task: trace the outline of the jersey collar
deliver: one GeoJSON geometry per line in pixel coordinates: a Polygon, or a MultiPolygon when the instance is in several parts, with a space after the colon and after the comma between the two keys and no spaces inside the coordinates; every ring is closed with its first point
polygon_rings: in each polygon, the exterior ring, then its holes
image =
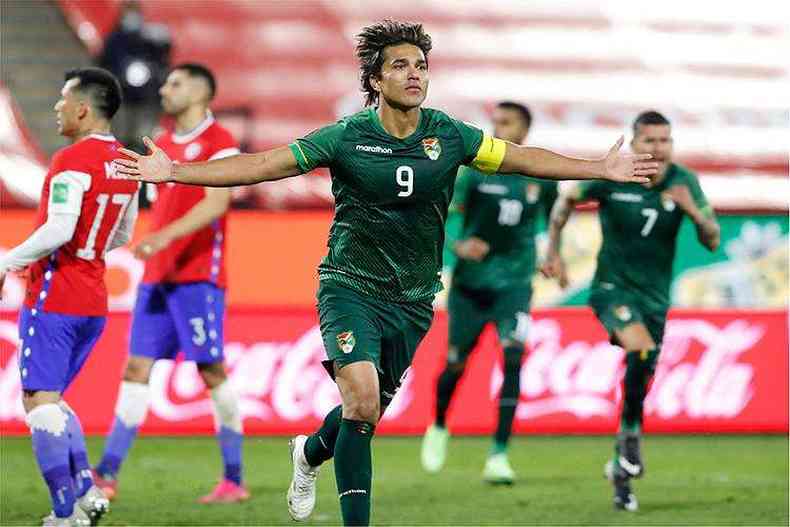
{"type": "Polygon", "coordinates": [[[370,119],[374,127],[392,141],[397,142],[408,142],[420,136],[418,133],[421,129],[424,119],[424,110],[420,108],[419,120],[414,132],[405,138],[398,138],[390,134],[383,126],[380,120],[376,107],[369,107],[368,110],[370,119]]]}
{"type": "Polygon", "coordinates": [[[211,111],[207,111],[206,116],[194,129],[184,134],[180,134],[173,132],[172,137],[172,141],[177,144],[185,144],[193,141],[215,122],[215,120],[211,111]]]}

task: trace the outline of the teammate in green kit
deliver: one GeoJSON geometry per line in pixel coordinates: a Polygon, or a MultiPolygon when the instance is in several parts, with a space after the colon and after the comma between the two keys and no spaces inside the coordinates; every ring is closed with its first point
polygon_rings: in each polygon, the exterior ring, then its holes
{"type": "MultiPolygon", "coordinates": [[[[446,246],[459,258],[453,272],[448,302],[449,328],[449,347],[446,367],[439,377],[437,385],[436,420],[426,431],[422,445],[421,458],[424,469],[429,472],[438,472],[444,464],[449,434],[445,423],[447,411],[458,382],[463,374],[466,362],[486,324],[495,323],[504,355],[504,378],[500,394],[498,422],[491,451],[484,468],[483,478],[490,483],[512,484],[516,477],[505,453],[520,392],[520,368],[530,321],[529,314],[536,255],[535,244],[536,227],[540,218],[547,218],[557,194],[557,182],[520,177],[500,173],[489,175],[468,167],[460,167],[446,225],[446,246]]],[[[526,139],[532,119],[528,108],[518,103],[501,102],[493,112],[494,136],[521,145],[526,139]]]]}
{"type": "Polygon", "coordinates": [[[658,168],[648,155],[620,155],[621,138],[600,160],[573,159],[546,150],[507,143],[436,110],[421,108],[428,89],[428,61],[431,41],[421,25],[386,21],[364,28],[358,36],[357,52],[368,108],[284,146],[256,154],[243,154],[209,162],[175,164],[146,137],[150,155],[141,156],[127,149],[121,152],[131,159],[116,159],[117,173],[122,177],[159,183],[174,182],[207,186],[247,185],[299,175],[321,166],[330,168],[335,200],[335,215],[328,242],[328,253],[319,267],[318,312],[328,360],[325,364],[338,385],[343,404],[330,412],[319,430],[309,437],[299,436],[292,441],[293,478],[287,494],[290,515],[296,520],[307,520],[315,505],[315,479],[321,463],[333,457],[343,523],[362,525],[369,523],[372,469],[370,443],[378,420],[396,392],[432,319],[431,300],[441,287],[439,278],[446,215],[458,167],[467,164],[487,173],[517,173],[552,179],[599,179],[646,183],[658,168]]]}
{"type": "Polygon", "coordinates": [[[659,354],[670,300],[669,293],[677,235],[685,215],[695,224],[699,241],[712,252],[719,246],[720,229],[712,209],[708,204],[695,175],[687,169],[672,162],[672,140],[670,122],[659,112],[648,111],[639,115],[633,123],[632,150],[636,153],[650,153],[659,164],[659,173],[650,184],[642,186],[602,182],[585,182],[562,194],[552,212],[548,256],[540,270],[547,276],[558,278],[562,287],[567,284],[565,269],[559,252],[562,230],[576,202],[597,200],[603,239],[588,302],[614,342],[626,351],[626,370],[623,384],[623,404],[614,458],[606,464],[605,473],[614,486],[614,506],[633,512],[639,508],[629,481],[645,473],[640,448],[643,405],[659,354]]]}

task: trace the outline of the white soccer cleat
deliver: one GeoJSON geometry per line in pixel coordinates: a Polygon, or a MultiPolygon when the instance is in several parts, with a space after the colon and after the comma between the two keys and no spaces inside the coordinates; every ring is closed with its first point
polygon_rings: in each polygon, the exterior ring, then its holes
{"type": "Polygon", "coordinates": [[[423,438],[421,450],[421,460],[424,470],[430,473],[438,473],[443,467],[446,460],[448,440],[450,435],[447,428],[442,428],[432,424],[426,431],[423,438]]]}
{"type": "Polygon", "coordinates": [[[315,505],[316,497],[316,479],[321,467],[313,467],[308,464],[304,455],[304,448],[307,436],[299,435],[292,439],[289,443],[293,472],[292,480],[287,492],[287,500],[290,517],[296,521],[306,521],[311,515],[315,505]]]}
{"type": "Polygon", "coordinates": [[[483,472],[483,480],[492,484],[499,484],[512,485],[515,479],[515,473],[511,466],[505,453],[490,455],[487,460],[483,472]]]}
{"type": "Polygon", "coordinates": [[[47,527],[91,527],[91,520],[81,507],[75,503],[75,505],[71,516],[64,518],[56,517],[53,511],[42,520],[42,526],[47,527]]]}
{"type": "Polygon", "coordinates": [[[109,500],[101,489],[94,484],[86,494],[77,500],[77,506],[84,511],[91,521],[91,525],[98,525],[99,520],[109,511],[109,500]]]}

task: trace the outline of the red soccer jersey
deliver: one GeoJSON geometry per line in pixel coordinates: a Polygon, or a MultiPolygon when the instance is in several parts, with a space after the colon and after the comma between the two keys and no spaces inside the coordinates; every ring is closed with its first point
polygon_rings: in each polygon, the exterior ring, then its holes
{"type": "MultiPolygon", "coordinates": [[[[181,283],[203,281],[211,281],[223,289],[226,285],[225,252],[226,214],[207,226],[174,241],[170,245],[147,260],[143,279],[143,283],[181,283]]],[[[215,121],[211,114],[189,134],[164,133],[156,139],[156,143],[174,162],[195,162],[221,158],[238,153],[238,145],[230,132],[215,121]]],[[[159,230],[183,216],[206,196],[204,187],[169,183],[156,187],[157,194],[151,209],[151,231],[159,230]]]]}
{"type": "Polygon", "coordinates": [[[57,176],[67,176],[81,182],[83,192],[78,221],[72,239],[48,256],[29,265],[25,306],[32,309],[38,307],[45,311],[80,316],[101,316],[107,314],[107,289],[104,281],[105,265],[104,254],[127,208],[135,197],[139,186],[137,182],[113,178],[112,160],[120,156],[116,151],[122,146],[114,137],[94,134],[58,151],[53,157],[48,174],[45,179],[38,211],[37,228],[46,223],[52,201],[56,205],[67,202],[69,188],[51,180],[57,176]]]}

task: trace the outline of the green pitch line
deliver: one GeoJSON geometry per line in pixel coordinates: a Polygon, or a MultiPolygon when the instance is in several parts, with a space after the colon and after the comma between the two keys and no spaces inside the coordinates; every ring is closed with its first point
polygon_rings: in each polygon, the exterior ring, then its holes
{"type": "MultiPolygon", "coordinates": [[[[374,438],[374,497],[373,522],[377,525],[603,525],[788,525],[788,440],[786,436],[699,436],[695,437],[649,436],[644,445],[647,476],[634,484],[642,510],[635,514],[612,511],[609,486],[602,476],[602,465],[611,452],[612,440],[602,437],[515,437],[510,451],[511,461],[521,480],[512,487],[488,487],[479,477],[489,448],[489,438],[452,438],[446,469],[435,477],[422,473],[419,462],[419,438],[374,438]]],[[[138,439],[121,475],[119,498],[102,525],[293,525],[287,513],[284,495],[290,476],[286,438],[248,438],[245,444],[245,478],[254,497],[243,505],[200,506],[194,499],[209,490],[221,472],[218,449],[211,438],[142,438],[138,439]]],[[[32,456],[29,438],[0,438],[0,525],[36,525],[49,510],[48,496],[32,456]]],[[[311,525],[337,524],[340,520],[331,461],[319,476],[318,501],[311,525]]],[[[91,462],[98,458],[102,440],[89,439],[91,462]]]]}

